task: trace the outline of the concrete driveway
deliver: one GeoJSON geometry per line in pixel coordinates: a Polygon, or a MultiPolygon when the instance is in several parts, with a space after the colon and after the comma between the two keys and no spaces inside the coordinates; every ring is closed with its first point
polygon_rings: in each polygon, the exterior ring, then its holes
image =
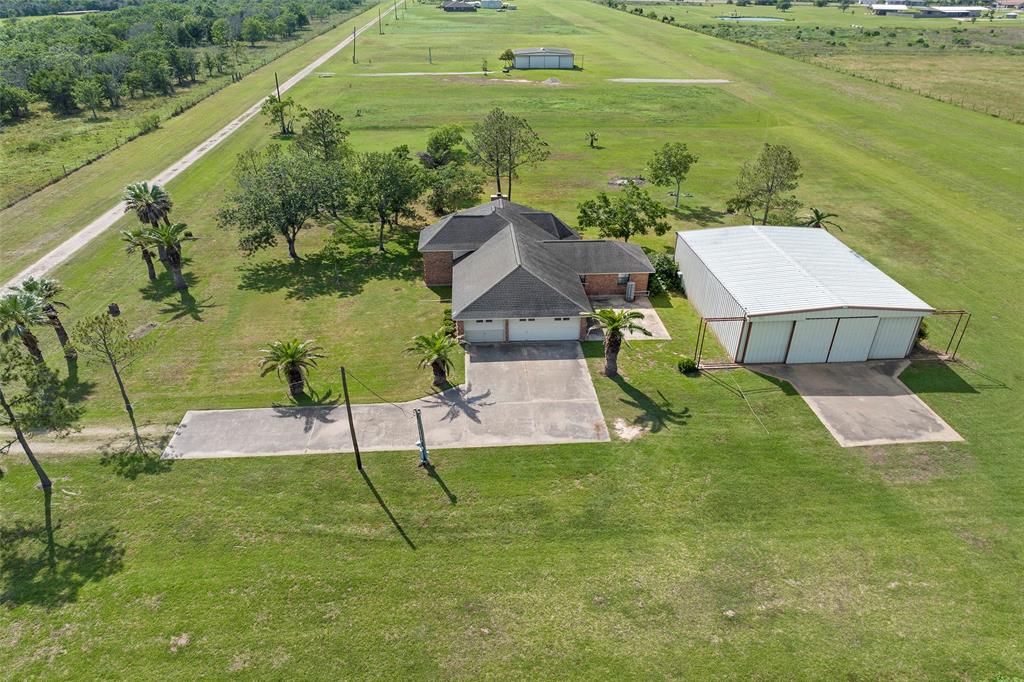
{"type": "Polygon", "coordinates": [[[897,378],[910,363],[906,359],[852,363],[777,365],[747,365],[751,370],[788,381],[798,392],[842,447],[906,443],[963,441],[962,437],[897,378]]]}
{"type": "MultiPolygon", "coordinates": [[[[652,337],[634,333],[626,334],[624,338],[628,341],[639,340],[671,340],[671,337],[655,309],[647,297],[639,297],[631,302],[621,297],[614,297],[609,299],[592,302],[596,309],[610,308],[616,310],[637,310],[641,312],[644,318],[641,324],[652,332],[652,337]]],[[[589,330],[586,340],[591,341],[602,341],[604,337],[600,328],[595,326],[589,330]]]]}
{"type": "MultiPolygon", "coordinates": [[[[579,343],[548,343],[473,345],[466,356],[466,383],[442,393],[401,404],[360,404],[352,407],[360,449],[367,451],[414,450],[417,437],[413,408],[421,409],[428,448],[453,448],[609,441],[606,424],[579,343]]],[[[179,459],[350,452],[352,448],[344,406],[188,411],[164,452],[164,458],[179,459]]]]}

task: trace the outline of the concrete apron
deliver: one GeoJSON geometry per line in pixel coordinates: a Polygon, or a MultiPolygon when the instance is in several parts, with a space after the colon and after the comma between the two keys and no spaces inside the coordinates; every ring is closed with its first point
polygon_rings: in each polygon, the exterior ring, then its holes
{"type": "MultiPolygon", "coordinates": [[[[466,383],[433,396],[398,404],[359,404],[352,407],[360,451],[415,450],[418,438],[413,409],[421,409],[428,449],[597,442],[609,441],[608,432],[579,343],[474,346],[466,356],[466,383]]],[[[344,405],[327,407],[288,407],[187,412],[164,452],[164,459],[188,459],[352,452],[352,444],[344,405]]]]}
{"type": "Polygon", "coordinates": [[[910,364],[907,359],[853,363],[778,365],[746,365],[750,370],[787,381],[797,390],[814,413],[842,447],[931,442],[950,442],[963,441],[962,437],[897,378],[910,364]]]}

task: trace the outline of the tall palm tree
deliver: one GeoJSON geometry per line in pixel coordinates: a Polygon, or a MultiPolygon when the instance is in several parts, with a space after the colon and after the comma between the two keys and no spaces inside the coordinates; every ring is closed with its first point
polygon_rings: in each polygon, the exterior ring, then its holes
{"type": "Polygon", "coordinates": [[[45,277],[30,277],[23,281],[18,289],[36,297],[40,300],[50,325],[54,328],[57,337],[64,351],[65,357],[70,360],[77,358],[77,351],[69,342],[69,337],[58,314],[57,307],[68,308],[67,304],[57,299],[65,289],[57,279],[45,277]]]}
{"type": "Polygon", "coordinates": [[[121,231],[121,240],[126,243],[125,251],[129,254],[131,254],[138,250],[147,267],[148,277],[151,282],[156,281],[157,276],[152,257],[152,252],[149,250],[150,242],[146,236],[144,228],[137,227],[121,231]]]}
{"type": "Polygon", "coordinates": [[[260,351],[264,354],[258,365],[262,368],[261,376],[265,376],[271,372],[276,372],[279,378],[283,378],[288,383],[290,395],[297,400],[304,395],[307,372],[311,369],[317,367],[317,360],[327,356],[321,353],[323,349],[311,340],[300,342],[296,339],[288,341],[276,341],[260,351]]]}
{"type": "Polygon", "coordinates": [[[450,356],[458,344],[458,340],[450,335],[443,328],[427,335],[420,335],[413,337],[411,344],[404,352],[418,357],[418,365],[421,369],[429,366],[433,372],[433,385],[439,388],[443,388],[449,385],[447,374],[454,367],[450,356]]]}
{"type": "MultiPolygon", "coordinates": [[[[146,182],[138,182],[126,186],[123,197],[126,204],[125,213],[134,213],[142,224],[155,227],[162,223],[169,225],[169,214],[173,204],[169,193],[156,183],[151,186],[146,182]]],[[[166,263],[166,255],[163,247],[158,245],[158,254],[160,261],[166,263]]]]}
{"type": "Polygon", "coordinates": [[[188,286],[182,272],[182,242],[195,240],[184,222],[174,224],[159,224],[143,230],[144,237],[152,244],[163,249],[165,256],[165,263],[172,274],[175,290],[186,290],[188,286]]]}
{"type": "Polygon", "coordinates": [[[16,337],[20,339],[29,353],[37,363],[43,363],[44,359],[40,349],[38,339],[32,331],[32,327],[45,325],[49,325],[49,319],[39,298],[23,291],[14,290],[0,298],[0,341],[7,342],[16,337]]]}
{"type": "Polygon", "coordinates": [[[833,227],[843,232],[843,228],[830,219],[838,216],[837,214],[826,212],[813,207],[810,208],[811,214],[802,221],[802,226],[825,229],[833,227]]]}
{"type": "Polygon", "coordinates": [[[623,310],[603,309],[595,311],[593,318],[604,332],[605,375],[611,377],[618,376],[617,361],[623,338],[626,333],[639,333],[649,337],[653,334],[637,321],[643,319],[643,314],[637,310],[623,310]]]}

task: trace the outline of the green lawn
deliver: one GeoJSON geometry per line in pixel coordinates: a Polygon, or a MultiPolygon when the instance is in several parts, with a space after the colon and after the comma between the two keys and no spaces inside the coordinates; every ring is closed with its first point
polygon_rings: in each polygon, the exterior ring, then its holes
{"type": "MultiPolygon", "coordinates": [[[[0,535],[0,664],[10,677],[224,676],[324,678],[965,678],[1024,674],[1020,648],[1024,542],[1020,339],[1024,337],[1019,238],[1021,137],[1015,125],[751,48],[629,16],[580,0],[524,1],[516,12],[447,15],[419,3],[384,36],[366,36],[354,67],[345,53],[323,68],[336,76],[304,82],[293,93],[306,106],[332,106],[345,116],[357,148],[422,147],[429,129],[450,120],[468,125],[495,104],[523,114],[552,146],[552,160],[523,174],[515,198],[575,220],[574,206],[619,174],[638,174],[653,148],[680,139],[702,156],[685,188],[694,195],[676,222],[687,227],[737,222],[719,213],[739,166],[764,141],[787,143],[805,163],[799,198],[840,214],[841,238],[936,307],[967,307],[975,314],[961,352],[972,367],[919,363],[903,379],[967,439],[964,443],[841,450],[792,390],[743,370],[687,379],[675,372],[675,359],[691,351],[698,317],[679,295],[655,300],[674,341],[633,343],[623,351],[620,382],[599,376],[600,346],[586,344],[597,392],[612,432],[618,419],[650,431],[638,440],[595,445],[434,452],[440,481],[415,468],[411,453],[367,455],[368,486],[345,455],[156,464],[70,454],[49,456],[45,463],[55,480],[56,570],[47,570],[40,495],[20,452],[5,455],[0,535]],[[493,82],[482,78],[361,78],[361,72],[471,71],[506,47],[536,44],[572,47],[584,59],[584,71],[515,73],[513,79],[561,78],[562,85],[493,82]],[[729,79],[719,87],[625,85],[604,79],[634,76],[729,79]],[[599,151],[585,147],[589,129],[601,132],[599,151]]],[[[361,248],[352,249],[336,281],[329,267],[295,273],[277,250],[247,262],[212,223],[237,152],[267,143],[269,131],[256,120],[170,185],[176,212],[202,239],[189,247],[194,303],[146,287],[142,263],[121,253],[114,235],[101,238],[56,273],[69,285],[70,321],[117,301],[133,327],[156,321],[154,349],[126,376],[141,415],[152,422],[174,421],[188,408],[268,405],[282,398],[282,387],[254,369],[259,344],[286,334],[317,339],[331,354],[313,384],[328,387],[342,362],[388,399],[427,391],[429,377],[399,353],[409,335],[437,325],[446,295],[420,286],[411,230],[395,239],[385,265],[361,248]]],[[[122,422],[107,374],[83,366],[88,426],[122,422]]],[[[300,239],[300,251],[315,255],[324,230],[300,239]]],[[[670,235],[643,243],[669,248],[670,235]]],[[[376,399],[357,385],[359,401],[376,399]]]]}

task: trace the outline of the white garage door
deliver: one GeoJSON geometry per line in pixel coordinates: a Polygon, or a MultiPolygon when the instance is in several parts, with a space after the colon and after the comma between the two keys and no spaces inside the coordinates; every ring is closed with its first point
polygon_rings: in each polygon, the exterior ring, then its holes
{"type": "Polygon", "coordinates": [[[884,318],[880,321],[868,355],[868,359],[881,359],[904,358],[909,351],[913,340],[916,336],[918,325],[921,318],[917,317],[899,317],[897,318],[884,318]]]}
{"type": "Polygon", "coordinates": [[[837,322],[837,318],[820,318],[797,321],[795,326],[788,356],[786,362],[794,364],[805,363],[821,363],[826,362],[833,335],[837,322]]]}
{"type": "Polygon", "coordinates": [[[841,318],[828,357],[828,362],[860,362],[867,359],[878,325],[878,317],[841,318]]]}
{"type": "Polygon", "coordinates": [[[561,318],[526,318],[510,320],[509,341],[537,341],[560,340],[579,340],[579,318],[569,317],[561,318]]]}
{"type": "Polygon", "coordinates": [[[504,319],[488,319],[486,320],[468,320],[464,321],[464,339],[469,342],[487,343],[488,342],[504,342],[504,319]]]}
{"type": "Polygon", "coordinates": [[[743,362],[748,363],[780,363],[785,361],[786,349],[793,323],[789,321],[757,321],[752,323],[743,362]]]}

